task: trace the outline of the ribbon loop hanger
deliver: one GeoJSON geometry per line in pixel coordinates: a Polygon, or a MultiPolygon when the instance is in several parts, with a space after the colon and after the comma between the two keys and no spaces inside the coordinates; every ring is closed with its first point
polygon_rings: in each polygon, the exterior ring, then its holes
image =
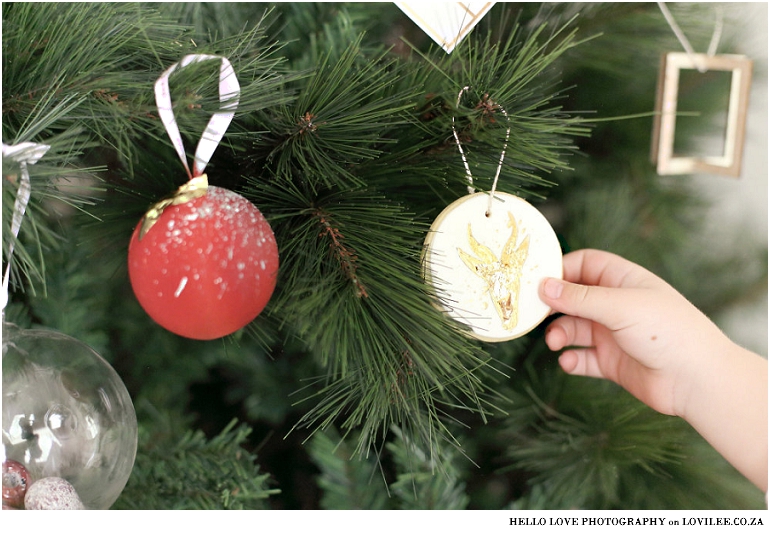
{"type": "MultiPolygon", "coordinates": [[[[664,17],[690,59],[700,73],[705,73],[708,69],[695,52],[689,41],[681,29],[676,22],[670,11],[664,2],[657,2],[658,5],[664,17]]],[[[716,53],[717,48],[720,40],[723,27],[723,15],[721,6],[715,6],[716,18],[714,31],[707,52],[707,57],[713,57],[716,53]]]]}
{"type": "MultiPolygon", "coordinates": [[[[491,214],[492,207],[492,203],[504,160],[510,135],[510,123],[507,128],[505,140],[494,178],[492,188],[489,193],[489,199],[487,211],[487,215],[491,214]]],[[[455,127],[455,119],[453,115],[452,120],[452,131],[465,168],[469,185],[467,187],[469,194],[473,194],[475,190],[473,183],[473,177],[464,151],[459,137],[455,127]]],[[[510,122],[509,116],[504,108],[494,102],[489,101],[494,109],[499,109],[503,114],[508,122],[510,122]]],[[[470,89],[470,86],[464,86],[457,95],[456,107],[459,107],[462,95],[466,91],[470,89]]]]}
{"type": "Polygon", "coordinates": [[[20,174],[19,185],[14,205],[11,226],[11,238],[8,251],[7,265],[2,282],[2,294],[0,298],[3,314],[9,298],[8,292],[13,252],[31,194],[30,175],[26,165],[32,165],[42,158],[51,147],[49,145],[24,142],[16,145],[10,145],[2,144],[2,156],[10,158],[19,163],[20,167],[20,174]]]}
{"type": "Polygon", "coordinates": [[[172,65],[164,72],[156,82],[154,87],[155,91],[156,103],[161,120],[190,179],[201,175],[231,122],[239,102],[240,86],[232,66],[226,58],[214,55],[198,54],[185,55],[180,62],[172,65]],[[213,114],[206,127],[196,148],[192,173],[189,168],[181,135],[174,115],[170,96],[169,83],[169,77],[173,72],[190,64],[207,60],[221,60],[219,83],[219,100],[223,104],[221,110],[213,114]]]}

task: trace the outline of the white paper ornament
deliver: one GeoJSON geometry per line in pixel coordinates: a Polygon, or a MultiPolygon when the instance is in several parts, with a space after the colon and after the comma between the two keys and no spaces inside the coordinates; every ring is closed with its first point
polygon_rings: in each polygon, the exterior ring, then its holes
{"type": "Polygon", "coordinates": [[[484,16],[493,6],[495,2],[442,2],[420,0],[422,1],[394,2],[398,7],[432,39],[444,49],[447,53],[451,53],[464,37],[466,37],[484,16]]]}
{"type": "Polygon", "coordinates": [[[546,218],[534,207],[519,197],[496,191],[489,210],[489,193],[480,193],[464,196],[450,205],[436,218],[425,240],[423,266],[425,279],[435,288],[441,307],[453,318],[469,327],[471,335],[481,340],[495,342],[510,340],[528,333],[548,316],[550,309],[538,296],[538,287],[545,277],[562,278],[562,253],[557,237],[546,218]]]}

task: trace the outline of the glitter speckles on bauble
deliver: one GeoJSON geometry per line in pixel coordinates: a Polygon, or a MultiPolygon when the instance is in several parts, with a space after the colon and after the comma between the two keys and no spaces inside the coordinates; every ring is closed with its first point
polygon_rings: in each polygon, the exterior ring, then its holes
{"type": "Polygon", "coordinates": [[[238,330],[254,320],[267,304],[274,290],[279,263],[276,241],[270,225],[259,210],[244,197],[229,190],[209,185],[204,193],[178,204],[166,203],[152,226],[143,225],[150,213],[137,226],[131,239],[128,256],[130,280],[136,297],[149,316],[170,332],[193,339],[208,340],[223,337],[238,330]]]}

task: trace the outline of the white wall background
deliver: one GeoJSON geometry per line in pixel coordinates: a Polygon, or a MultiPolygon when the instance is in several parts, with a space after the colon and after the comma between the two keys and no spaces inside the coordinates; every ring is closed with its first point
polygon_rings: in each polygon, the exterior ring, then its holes
{"type": "MultiPolygon", "coordinates": [[[[736,44],[737,49],[726,50],[722,46],[716,53],[739,53],[747,55],[754,61],[753,77],[747,122],[746,143],[741,177],[737,179],[712,175],[695,176],[693,184],[706,192],[713,202],[712,232],[727,231],[734,235],[736,230],[747,233],[767,244],[768,238],[768,112],[767,108],[768,84],[767,64],[768,50],[768,3],[722,3],[725,19],[723,43],[728,39],[736,44]]],[[[737,342],[765,356],[768,350],[768,295],[766,287],[754,300],[736,306],[715,319],[726,332],[737,342]]]]}

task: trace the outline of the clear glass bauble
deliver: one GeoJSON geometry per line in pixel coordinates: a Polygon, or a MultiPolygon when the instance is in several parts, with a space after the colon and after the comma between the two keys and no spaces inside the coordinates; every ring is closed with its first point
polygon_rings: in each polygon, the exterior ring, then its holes
{"type": "Polygon", "coordinates": [[[22,329],[4,322],[2,344],[2,368],[3,378],[2,401],[2,460],[20,462],[28,472],[32,483],[43,478],[62,477],[74,487],[85,509],[108,509],[122,492],[133,468],[137,446],[137,422],[134,407],[126,387],[114,369],[90,347],[76,339],[54,331],[38,329],[22,329]]]}

